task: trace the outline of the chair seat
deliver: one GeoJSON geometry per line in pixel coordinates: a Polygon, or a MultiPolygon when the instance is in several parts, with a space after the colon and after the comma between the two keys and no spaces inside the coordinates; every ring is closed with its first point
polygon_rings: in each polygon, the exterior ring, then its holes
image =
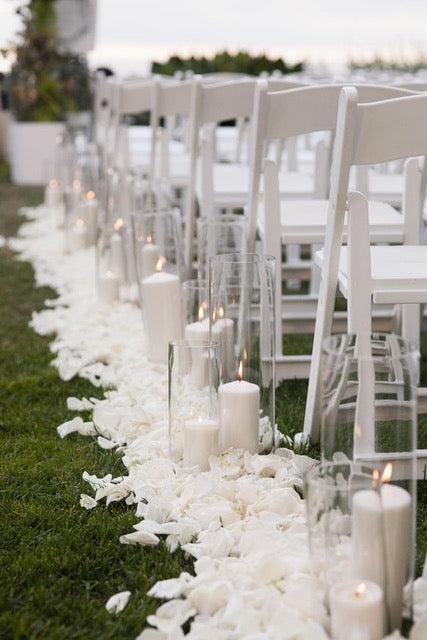
{"type": "Polygon", "coordinates": [[[402,194],[404,189],[403,182],[404,182],[402,174],[383,174],[372,171],[369,174],[369,198],[373,200],[379,199],[388,203],[394,206],[401,206],[402,202],[402,194]]]}
{"type": "Polygon", "coordinates": [[[183,187],[188,186],[190,174],[190,159],[188,153],[182,152],[184,153],[171,153],[169,157],[169,176],[172,187],[183,187]]]}
{"type": "MultiPolygon", "coordinates": [[[[373,294],[373,301],[377,303],[427,303],[427,252],[425,246],[401,245],[399,246],[371,246],[370,250],[371,262],[371,278],[373,294]]],[[[347,295],[347,247],[341,247],[338,281],[340,288],[344,295],[347,295]]],[[[317,251],[315,257],[316,262],[320,267],[323,262],[323,251],[317,251]]]]}
{"type": "MultiPolygon", "coordinates": [[[[368,196],[370,200],[381,200],[393,206],[402,206],[402,194],[404,190],[404,179],[402,173],[381,173],[370,167],[368,174],[368,186],[369,191],[368,196]]],[[[364,189],[357,186],[355,174],[353,171],[351,174],[349,186],[352,189],[364,191],[364,189]]]]}
{"type": "MultiPolygon", "coordinates": [[[[328,200],[291,200],[281,199],[281,230],[282,242],[300,244],[323,244],[325,233],[328,205],[328,200]]],[[[369,218],[371,237],[374,242],[401,242],[403,238],[403,216],[390,205],[379,201],[371,201],[369,205],[369,218]]],[[[261,202],[259,226],[261,237],[263,237],[263,228],[264,218],[263,207],[261,202]]],[[[346,237],[346,218],[345,220],[344,237],[346,237]]]]}
{"type": "MultiPolygon", "coordinates": [[[[247,204],[249,188],[249,167],[243,164],[225,163],[215,163],[213,170],[214,192],[214,202],[216,206],[223,207],[242,207],[247,204]]],[[[291,172],[282,170],[279,175],[279,181],[281,194],[291,199],[306,198],[309,194],[313,192],[313,178],[308,174],[301,172],[291,172]]],[[[200,200],[202,193],[200,178],[196,190],[197,196],[200,200]]]]}

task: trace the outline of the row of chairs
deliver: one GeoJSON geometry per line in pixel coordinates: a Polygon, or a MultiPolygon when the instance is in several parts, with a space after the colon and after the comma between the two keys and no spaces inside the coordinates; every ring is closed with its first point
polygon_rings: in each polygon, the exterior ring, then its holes
{"type": "Polygon", "coordinates": [[[152,181],[160,177],[185,191],[184,222],[187,266],[193,266],[194,228],[197,213],[209,223],[225,210],[245,210],[248,220],[248,248],[254,249],[257,242],[281,264],[284,248],[290,260],[276,273],[276,355],[278,379],[296,377],[309,378],[305,433],[317,439],[319,424],[320,351],[323,339],[331,333],[337,286],[348,301],[348,330],[356,332],[372,328],[372,303],[401,305],[402,313],[394,317],[403,321],[394,327],[407,338],[420,340],[420,304],[427,303],[427,252],[422,245],[422,216],[426,184],[427,126],[427,96],[404,88],[366,84],[343,88],[342,84],[312,86],[280,80],[255,81],[248,78],[225,82],[195,78],[184,81],[154,79],[121,83],[106,80],[98,87],[95,111],[99,141],[104,144],[105,161],[111,163],[122,153],[124,169],[130,168],[128,128],[121,123],[124,116],[145,111],[151,114],[151,124],[136,143],[145,154],[144,162],[136,160],[152,181]],[[282,355],[282,324],[292,316],[298,321],[309,316],[315,323],[312,356],[282,355]],[[222,141],[214,136],[219,122],[235,120],[237,127],[220,129],[234,132],[234,151],[226,163],[217,161],[216,154],[222,141]],[[283,282],[291,276],[304,277],[314,273],[308,295],[282,296],[283,282]],[[405,168],[401,175],[372,172],[371,165],[391,162],[405,168]],[[303,135],[304,151],[313,164],[298,166],[296,148],[303,135]],[[310,246],[309,259],[303,262],[294,247],[310,246]],[[373,188],[369,201],[368,177],[382,183],[382,190],[373,188]],[[318,141],[315,149],[307,149],[309,137],[318,141]],[[287,144],[287,167],[281,161],[287,144]],[[179,126],[181,140],[172,140],[179,126]],[[248,152],[242,151],[246,132],[248,152]],[[383,186],[388,179],[399,187],[383,186]]]}

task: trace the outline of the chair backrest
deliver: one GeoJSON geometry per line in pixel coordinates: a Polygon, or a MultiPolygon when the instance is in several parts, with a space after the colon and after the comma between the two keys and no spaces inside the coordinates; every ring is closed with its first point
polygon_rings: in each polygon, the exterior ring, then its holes
{"type": "Polygon", "coordinates": [[[153,108],[154,94],[154,83],[153,79],[145,79],[137,80],[133,79],[128,81],[116,80],[113,83],[112,107],[109,126],[110,130],[110,138],[112,141],[113,147],[111,151],[110,164],[115,164],[114,160],[121,156],[119,163],[122,167],[123,171],[127,172],[128,164],[128,139],[126,126],[122,122],[125,116],[135,115],[145,113],[151,113],[153,108]]]}
{"type": "Polygon", "coordinates": [[[118,119],[125,115],[133,115],[151,111],[153,105],[154,85],[154,81],[150,79],[145,79],[141,80],[135,80],[118,82],[115,97],[115,108],[118,119]]]}
{"type": "Polygon", "coordinates": [[[191,267],[194,230],[195,209],[196,205],[195,196],[197,161],[201,136],[201,130],[206,124],[215,126],[224,121],[252,117],[256,84],[257,80],[238,80],[233,82],[205,84],[202,78],[195,78],[193,82],[190,122],[190,143],[189,147],[190,159],[190,173],[185,212],[185,254],[188,268],[191,267]]]}
{"type": "Polygon", "coordinates": [[[367,103],[360,101],[360,91],[354,87],[347,87],[341,92],[337,123],[337,131],[331,175],[331,190],[326,241],[329,234],[331,243],[342,242],[337,234],[342,233],[342,228],[349,184],[349,173],[352,166],[375,164],[414,157],[423,157],[421,189],[419,196],[419,205],[424,197],[426,181],[425,177],[427,149],[427,95],[418,94],[367,103]],[[337,216],[337,229],[332,222],[331,221],[337,216]]]}
{"type": "Polygon", "coordinates": [[[355,165],[372,164],[422,156],[424,160],[423,176],[418,182],[421,186],[418,194],[412,200],[415,213],[420,217],[425,194],[425,173],[427,150],[427,94],[419,94],[369,103],[361,103],[358,90],[353,87],[344,87],[340,96],[331,177],[331,188],[323,256],[322,282],[319,297],[323,302],[318,308],[313,346],[312,361],[307,399],[305,430],[311,431],[313,425],[318,423],[320,395],[320,354],[323,341],[331,332],[335,294],[338,281],[338,272],[345,214],[347,204],[350,168],[355,165]]]}
{"type": "MultiPolygon", "coordinates": [[[[277,92],[269,92],[267,84],[263,82],[259,87],[255,100],[253,142],[250,187],[248,206],[249,232],[249,247],[253,246],[256,233],[261,173],[267,143],[271,141],[321,131],[329,131],[334,137],[337,120],[338,107],[342,84],[328,85],[317,85],[277,92]]],[[[388,86],[363,84],[358,87],[359,99],[364,102],[370,102],[402,96],[414,95],[414,93],[406,90],[388,86]]],[[[324,181],[328,181],[330,164],[326,162],[317,171],[324,174],[324,181]]],[[[319,196],[326,197],[327,185],[319,188],[319,196]]],[[[322,181],[319,175],[317,181],[322,181]]]]}
{"type": "Polygon", "coordinates": [[[181,81],[170,81],[166,82],[162,79],[156,77],[155,81],[154,94],[153,119],[158,123],[158,119],[178,115],[189,116],[191,104],[191,91],[193,82],[191,80],[181,81]]]}
{"type": "MultiPolygon", "coordinates": [[[[154,89],[153,108],[150,121],[152,130],[151,145],[151,158],[152,164],[150,173],[153,180],[157,177],[157,169],[155,165],[158,156],[159,142],[161,151],[161,165],[167,164],[168,160],[168,150],[169,140],[175,131],[178,120],[181,122],[181,129],[188,120],[190,113],[193,80],[189,80],[179,81],[160,78],[156,78],[154,89]],[[164,120],[162,129],[159,129],[161,119],[164,120]]],[[[163,166],[160,173],[165,173],[165,177],[167,177],[169,170],[163,166]]]]}
{"type": "Polygon", "coordinates": [[[109,157],[114,146],[115,132],[113,137],[111,122],[114,106],[115,79],[99,74],[95,79],[94,102],[94,138],[99,150],[101,158],[101,163],[105,170],[108,168],[109,157]]]}

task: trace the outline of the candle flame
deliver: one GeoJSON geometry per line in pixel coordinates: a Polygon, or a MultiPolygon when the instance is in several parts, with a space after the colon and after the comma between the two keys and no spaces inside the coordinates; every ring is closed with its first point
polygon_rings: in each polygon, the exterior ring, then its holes
{"type": "Polygon", "coordinates": [[[86,199],[89,200],[93,200],[95,197],[95,192],[93,190],[89,190],[86,195],[86,199]]]}
{"type": "Polygon", "coordinates": [[[201,322],[204,318],[204,314],[205,316],[203,305],[200,305],[198,313],[198,320],[201,322]]]}
{"type": "Polygon", "coordinates": [[[149,244],[153,243],[152,242],[152,238],[149,234],[146,239],[146,242],[149,244]]]}
{"type": "Polygon", "coordinates": [[[58,186],[58,181],[55,179],[51,179],[49,182],[49,187],[53,189],[56,189],[58,186]]]}
{"type": "Polygon", "coordinates": [[[224,318],[225,314],[225,311],[223,307],[221,305],[218,310],[218,314],[219,318],[224,318]]]}
{"type": "Polygon", "coordinates": [[[163,270],[163,266],[165,265],[167,261],[165,257],[164,256],[160,256],[156,264],[156,270],[157,272],[161,272],[163,270]]]}
{"type": "Polygon", "coordinates": [[[388,483],[391,481],[393,469],[393,466],[391,462],[388,462],[385,467],[383,472],[381,478],[382,483],[388,483]]]}
{"type": "Polygon", "coordinates": [[[75,223],[76,228],[77,227],[81,227],[80,228],[84,226],[85,224],[84,220],[80,218],[78,218],[75,223]]]}
{"type": "Polygon", "coordinates": [[[374,469],[372,473],[372,488],[375,489],[378,487],[379,476],[379,472],[378,469],[374,469]]]}
{"type": "Polygon", "coordinates": [[[244,362],[240,361],[238,369],[237,377],[239,381],[242,381],[243,373],[243,363],[244,362]]]}
{"type": "Polygon", "coordinates": [[[119,231],[122,226],[123,226],[124,222],[122,218],[117,218],[117,219],[114,224],[114,229],[115,231],[119,231]]]}
{"type": "Polygon", "coordinates": [[[365,583],[361,583],[356,587],[355,592],[356,597],[362,597],[364,594],[366,590],[366,585],[365,583]]]}

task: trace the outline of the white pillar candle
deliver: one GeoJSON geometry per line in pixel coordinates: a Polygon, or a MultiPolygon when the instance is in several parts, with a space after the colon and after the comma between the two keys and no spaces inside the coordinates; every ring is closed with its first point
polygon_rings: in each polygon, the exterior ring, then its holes
{"type": "Polygon", "coordinates": [[[427,618],[415,623],[410,632],[410,637],[409,635],[410,640],[426,640],[427,636],[427,618]]]}
{"type": "Polygon", "coordinates": [[[184,453],[183,458],[184,466],[199,466],[201,471],[209,471],[209,457],[212,455],[218,455],[219,451],[219,446],[218,442],[219,436],[219,427],[217,421],[205,419],[194,419],[185,421],[184,430],[184,453]]]}
{"type": "Polygon", "coordinates": [[[100,300],[107,303],[111,303],[119,299],[119,288],[120,286],[119,277],[111,271],[108,271],[98,277],[98,296],[100,300]]]}
{"type": "Polygon", "coordinates": [[[386,604],[390,620],[390,630],[400,628],[403,592],[406,577],[407,553],[410,542],[411,510],[411,495],[404,489],[396,485],[384,484],[379,491],[371,490],[362,490],[355,493],[352,503],[352,534],[351,571],[354,578],[376,582],[384,591],[386,604]]]}
{"type": "Polygon", "coordinates": [[[190,345],[200,341],[208,341],[210,336],[209,323],[208,319],[202,319],[192,323],[190,323],[185,326],[184,335],[185,339],[189,342],[190,345]]]}
{"type": "Polygon", "coordinates": [[[181,304],[180,279],[174,274],[159,271],[143,279],[141,283],[141,291],[147,343],[147,354],[150,361],[167,363],[168,349],[168,342],[182,339],[181,304]]]}
{"type": "Polygon", "coordinates": [[[88,231],[88,244],[91,245],[95,244],[97,238],[98,218],[99,203],[96,197],[94,191],[88,191],[81,205],[80,212],[81,210],[81,216],[85,221],[88,231]]]}
{"type": "MultiPolygon", "coordinates": [[[[201,389],[205,387],[208,383],[209,377],[209,371],[208,366],[209,364],[207,351],[198,347],[191,350],[192,361],[191,364],[191,378],[196,388],[201,389]]],[[[203,307],[199,307],[199,321],[187,324],[184,329],[184,337],[190,346],[197,343],[209,341],[210,334],[209,323],[208,319],[204,318],[204,312],[203,307]]]]}
{"type": "Polygon", "coordinates": [[[240,379],[221,385],[218,391],[222,451],[231,447],[247,449],[252,454],[258,453],[259,443],[259,412],[260,390],[258,385],[240,379]]]}
{"type": "Polygon", "coordinates": [[[329,596],[330,600],[331,626],[331,635],[334,640],[346,640],[353,638],[368,640],[381,640],[384,635],[384,606],[383,591],[377,584],[367,581],[362,582],[354,580],[337,584],[331,587],[329,596]]]}
{"type": "Polygon", "coordinates": [[[45,188],[44,199],[45,206],[50,210],[55,210],[62,205],[62,201],[63,193],[58,184],[57,180],[51,180],[45,188]]]}
{"type": "MultiPolygon", "coordinates": [[[[235,371],[236,367],[234,352],[234,324],[232,319],[223,317],[218,319],[212,327],[213,335],[215,330],[220,332],[222,348],[222,360],[224,375],[225,379],[233,372],[235,371]]],[[[217,339],[213,337],[212,339],[217,339]]]]}
{"type": "Polygon", "coordinates": [[[72,227],[70,233],[70,252],[78,251],[87,247],[87,228],[83,220],[79,218],[72,227]]]}
{"type": "Polygon", "coordinates": [[[147,237],[147,242],[143,246],[141,252],[141,273],[143,278],[147,277],[156,271],[156,265],[160,257],[160,250],[158,246],[152,242],[147,237]]]}
{"type": "Polygon", "coordinates": [[[79,211],[80,200],[82,191],[79,180],[74,180],[72,186],[65,188],[65,198],[66,206],[68,213],[72,215],[74,213],[79,211]]]}
{"type": "Polygon", "coordinates": [[[125,274],[124,259],[124,250],[123,241],[120,234],[117,231],[111,235],[111,265],[113,272],[117,274],[121,282],[123,282],[125,274]]]}

